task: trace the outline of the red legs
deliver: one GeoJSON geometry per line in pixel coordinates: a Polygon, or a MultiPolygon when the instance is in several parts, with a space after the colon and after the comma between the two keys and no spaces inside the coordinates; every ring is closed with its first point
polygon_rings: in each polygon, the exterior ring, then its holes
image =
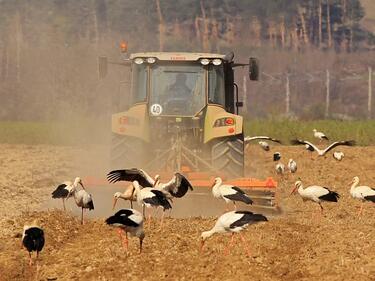
{"type": "Polygon", "coordinates": [[[362,201],[360,209],[358,213],[358,216],[361,216],[363,212],[363,210],[364,206],[363,208],[364,204],[362,201]]]}
{"type": "Polygon", "coordinates": [[[234,207],[234,211],[237,211],[237,207],[235,201],[233,201],[234,207]]]}
{"type": "Polygon", "coordinates": [[[250,251],[247,245],[247,242],[242,234],[243,233],[239,233],[241,239],[245,248],[246,252],[249,258],[251,255],[250,251]]]}
{"type": "Polygon", "coordinates": [[[144,219],[145,217],[145,205],[143,203],[143,212],[142,210],[143,214],[144,219]]]}
{"type": "Polygon", "coordinates": [[[63,197],[62,199],[64,212],[65,211],[66,211],[65,201],[63,197]]]}
{"type": "Polygon", "coordinates": [[[83,215],[84,209],[82,206],[81,210],[82,208],[81,215],[81,224],[82,226],[84,222],[83,219],[83,215]]]}
{"type": "Polygon", "coordinates": [[[228,244],[227,246],[224,250],[224,254],[227,255],[230,253],[230,247],[232,247],[234,241],[235,235],[234,237],[235,233],[233,232],[232,231],[231,239],[228,244]]]}
{"type": "Polygon", "coordinates": [[[29,252],[29,266],[32,266],[33,264],[32,259],[31,252],[29,252]]]}
{"type": "Polygon", "coordinates": [[[130,206],[132,210],[133,208],[133,202],[134,201],[130,200],[130,206]]]}
{"type": "Polygon", "coordinates": [[[122,243],[123,248],[127,251],[128,251],[128,241],[127,232],[124,231],[125,230],[119,229],[118,228],[118,233],[121,241],[122,243]],[[124,233],[125,232],[125,239],[122,234],[124,233]]]}

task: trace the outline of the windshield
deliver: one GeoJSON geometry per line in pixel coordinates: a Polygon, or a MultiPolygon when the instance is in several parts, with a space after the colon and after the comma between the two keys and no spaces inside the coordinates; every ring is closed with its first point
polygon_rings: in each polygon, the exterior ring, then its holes
{"type": "Polygon", "coordinates": [[[225,106],[225,96],[224,71],[222,65],[218,66],[210,65],[209,68],[208,77],[209,81],[208,90],[208,99],[209,103],[213,103],[218,104],[225,106]]]}
{"type": "Polygon", "coordinates": [[[133,64],[132,67],[132,79],[131,100],[131,104],[133,104],[141,102],[146,101],[147,91],[147,66],[143,64],[141,65],[133,64]]]}
{"type": "Polygon", "coordinates": [[[205,69],[200,65],[191,63],[169,64],[160,63],[151,67],[151,73],[150,113],[153,115],[179,115],[192,116],[199,112],[206,104],[205,87],[205,69]]]}

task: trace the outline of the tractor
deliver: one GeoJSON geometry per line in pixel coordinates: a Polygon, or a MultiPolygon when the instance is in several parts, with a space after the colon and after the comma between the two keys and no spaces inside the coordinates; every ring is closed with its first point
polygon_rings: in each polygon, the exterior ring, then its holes
{"type": "MultiPolygon", "coordinates": [[[[243,104],[239,99],[238,87],[234,80],[234,69],[239,66],[248,67],[249,80],[258,80],[259,70],[257,59],[251,57],[248,63],[235,63],[233,52],[226,54],[174,52],[144,52],[127,55],[120,62],[107,60],[107,57],[99,57],[99,76],[103,79],[107,74],[109,63],[127,68],[130,83],[126,97],[127,105],[112,115],[112,135],[111,156],[112,168],[137,167],[160,174],[178,171],[191,174],[193,179],[203,180],[200,185],[208,184],[204,177],[220,176],[227,180],[244,179],[244,144],[243,117],[239,115],[239,109],[243,104]]],[[[268,181],[268,185],[275,187],[276,183],[268,181]]],[[[244,181],[242,185],[249,185],[249,181],[244,181]]]]}

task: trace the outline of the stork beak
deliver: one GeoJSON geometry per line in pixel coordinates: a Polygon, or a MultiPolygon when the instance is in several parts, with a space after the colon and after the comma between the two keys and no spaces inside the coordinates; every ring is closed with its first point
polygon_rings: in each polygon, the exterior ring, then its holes
{"type": "Polygon", "coordinates": [[[116,198],[114,198],[113,201],[113,205],[112,210],[114,210],[118,199],[116,198]]]}
{"type": "Polygon", "coordinates": [[[84,190],[85,188],[82,182],[79,182],[79,183],[84,190]]]}
{"type": "Polygon", "coordinates": [[[201,239],[200,244],[200,249],[199,247],[200,252],[203,252],[204,244],[205,244],[205,240],[201,239]]]}
{"type": "Polygon", "coordinates": [[[290,195],[291,195],[296,191],[297,187],[296,185],[291,192],[290,195]]]}

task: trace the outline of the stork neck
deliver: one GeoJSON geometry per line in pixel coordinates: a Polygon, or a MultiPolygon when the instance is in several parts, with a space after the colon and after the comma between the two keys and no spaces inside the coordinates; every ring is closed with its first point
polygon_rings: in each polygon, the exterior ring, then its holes
{"type": "Polygon", "coordinates": [[[216,231],[215,232],[215,227],[210,230],[202,232],[202,236],[204,239],[204,240],[212,236],[216,231]]]}
{"type": "Polygon", "coordinates": [[[297,190],[300,195],[303,194],[304,190],[303,184],[301,183],[298,188],[298,190],[297,190]]]}
{"type": "Polygon", "coordinates": [[[357,186],[359,182],[358,181],[354,181],[356,182],[353,182],[351,186],[350,190],[352,193],[357,186]]]}

